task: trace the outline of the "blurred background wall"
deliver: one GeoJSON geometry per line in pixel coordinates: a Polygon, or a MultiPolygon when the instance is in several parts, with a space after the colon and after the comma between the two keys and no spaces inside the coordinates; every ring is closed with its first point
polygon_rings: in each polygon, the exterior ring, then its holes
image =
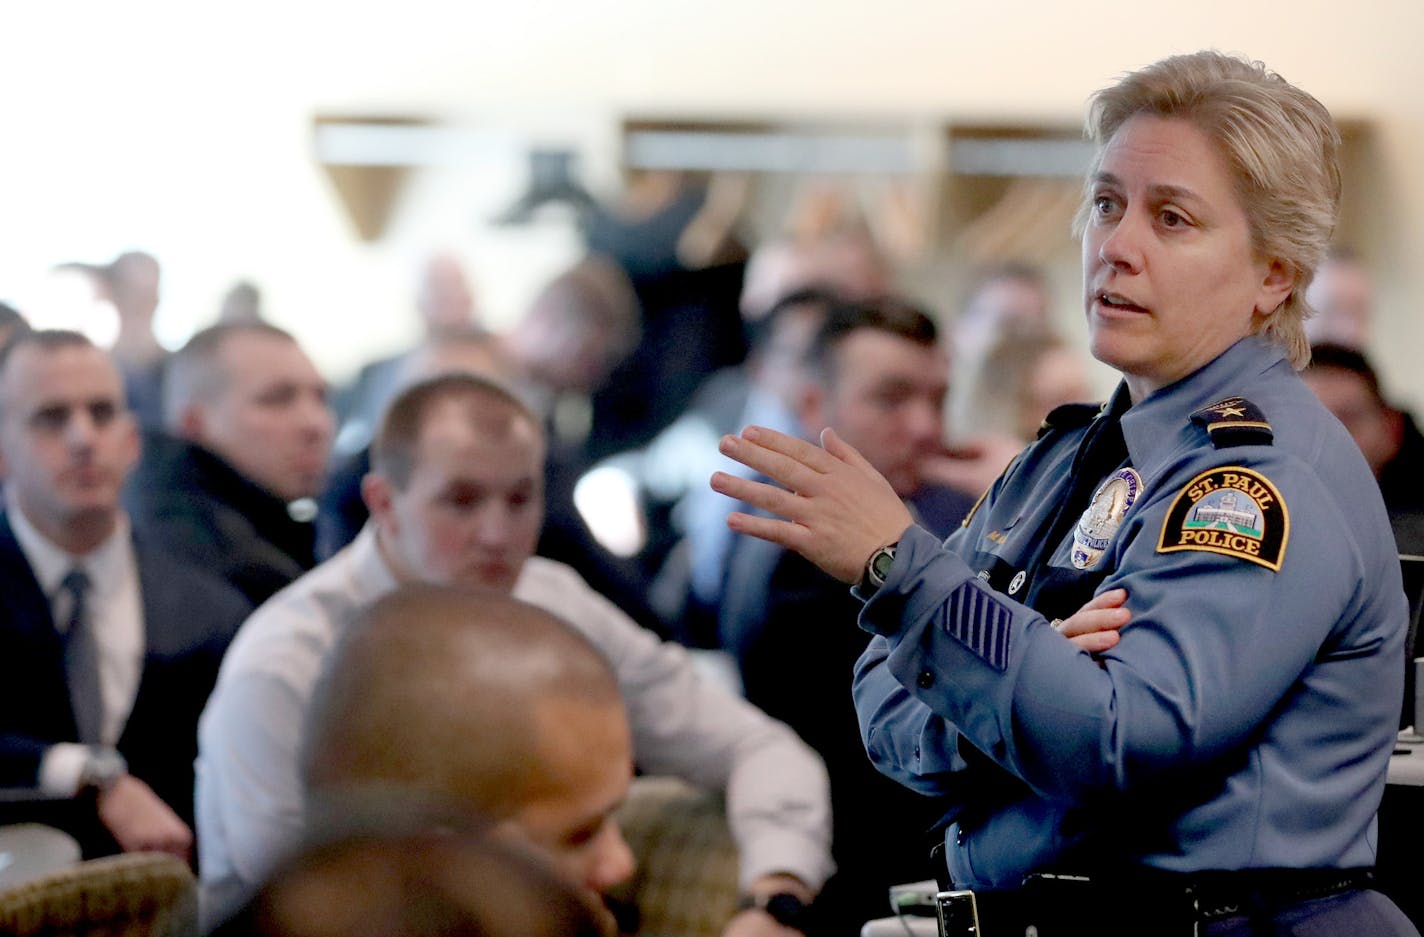
{"type": "MultiPolygon", "coordinates": [[[[515,228],[488,223],[527,187],[527,149],[543,146],[573,150],[579,177],[596,195],[612,198],[620,185],[620,127],[628,118],[858,121],[938,134],[944,126],[998,122],[1074,126],[1081,120],[1086,96],[1122,72],[1172,53],[1207,47],[1250,54],[1310,91],[1368,136],[1349,181],[1350,238],[1377,272],[1380,292],[1375,356],[1398,397],[1424,405],[1424,370],[1413,365],[1424,331],[1415,307],[1424,295],[1424,110],[1424,5],[1414,0],[1198,0],[1190,4],[925,0],[640,0],[497,2],[328,3],[258,0],[237,6],[132,0],[112,3],[3,4],[0,18],[0,298],[27,302],[52,264],[70,260],[103,262],[129,247],[150,251],[164,263],[158,334],[172,345],[214,318],[222,293],[240,277],[260,284],[268,316],[295,332],[334,380],[385,348],[407,344],[417,329],[411,310],[415,265],[432,248],[452,249],[466,261],[490,324],[513,321],[541,282],[580,251],[571,216],[554,208],[515,228]],[[313,120],[329,114],[407,115],[476,131],[483,142],[470,158],[413,172],[401,184],[378,237],[363,240],[332,179],[314,157],[313,120]]],[[[1070,250],[1048,259],[1064,323],[1079,319],[1077,261],[1070,250]]],[[[957,303],[953,278],[912,272],[921,297],[946,312],[957,303]]]]}

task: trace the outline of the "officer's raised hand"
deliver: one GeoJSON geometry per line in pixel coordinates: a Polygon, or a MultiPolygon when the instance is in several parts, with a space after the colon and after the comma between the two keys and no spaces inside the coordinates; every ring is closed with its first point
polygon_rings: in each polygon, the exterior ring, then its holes
{"type": "Polygon", "coordinates": [[[733,531],[758,537],[791,549],[843,582],[857,583],[868,559],[878,548],[898,541],[913,519],[887,480],[875,470],[863,456],[828,427],[821,435],[822,447],[767,428],[754,426],[745,428],[740,436],[723,436],[719,448],[722,453],[772,479],[784,487],[739,478],[720,472],[713,474],[710,485],[715,490],[785,519],[761,517],[739,512],[730,513],[727,523],[733,531]]]}
{"type": "MultiPolygon", "coordinates": [[[[776,515],[781,519],[733,512],[726,519],[731,530],[771,541],[797,552],[829,574],[847,583],[859,582],[869,557],[881,547],[898,541],[914,519],[886,479],[878,473],[860,453],[828,428],[822,434],[822,447],[767,428],[754,426],[745,428],[740,436],[723,436],[719,451],[779,483],[782,487],[717,472],[711,478],[712,489],[776,515]]],[[[1125,590],[1114,589],[1093,598],[1069,619],[1053,623],[1056,629],[1080,648],[1097,654],[1118,644],[1118,630],[1129,621],[1125,590]]]]}

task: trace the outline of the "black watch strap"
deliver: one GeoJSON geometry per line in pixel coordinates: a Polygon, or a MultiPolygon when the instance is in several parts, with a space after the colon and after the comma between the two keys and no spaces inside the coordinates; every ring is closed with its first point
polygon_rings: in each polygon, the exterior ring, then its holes
{"type": "Polygon", "coordinates": [[[797,930],[805,932],[805,923],[808,907],[799,896],[789,892],[778,892],[767,895],[744,897],[739,905],[739,911],[754,908],[763,910],[778,923],[797,930]]]}

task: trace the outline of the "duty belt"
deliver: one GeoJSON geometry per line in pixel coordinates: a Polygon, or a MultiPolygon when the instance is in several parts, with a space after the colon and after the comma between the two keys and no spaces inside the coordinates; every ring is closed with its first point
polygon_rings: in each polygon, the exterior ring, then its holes
{"type": "Polygon", "coordinates": [[[1269,920],[1276,912],[1296,904],[1370,887],[1373,873],[1366,869],[1260,869],[1189,874],[1142,872],[1096,877],[1043,874],[1028,876],[1022,889],[995,891],[945,890],[935,896],[941,937],[1022,937],[1027,932],[1043,937],[1092,934],[1101,937],[1152,935],[1198,935],[1203,924],[1239,916],[1269,920]]]}

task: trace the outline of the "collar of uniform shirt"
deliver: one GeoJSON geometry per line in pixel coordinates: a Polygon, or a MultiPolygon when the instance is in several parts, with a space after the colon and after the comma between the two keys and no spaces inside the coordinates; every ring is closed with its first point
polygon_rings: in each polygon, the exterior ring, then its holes
{"type": "MultiPolygon", "coordinates": [[[[1146,486],[1152,486],[1158,471],[1173,452],[1199,446],[1199,431],[1192,423],[1190,417],[1196,410],[1239,392],[1245,381],[1242,376],[1260,374],[1284,360],[1285,354],[1280,347],[1258,336],[1247,336],[1194,374],[1158,391],[1126,411],[1122,416],[1121,423],[1132,466],[1140,473],[1146,486]],[[1163,428],[1177,426],[1175,433],[1163,428]]],[[[1126,385],[1120,385],[1117,393],[1126,393],[1126,385]]]]}

